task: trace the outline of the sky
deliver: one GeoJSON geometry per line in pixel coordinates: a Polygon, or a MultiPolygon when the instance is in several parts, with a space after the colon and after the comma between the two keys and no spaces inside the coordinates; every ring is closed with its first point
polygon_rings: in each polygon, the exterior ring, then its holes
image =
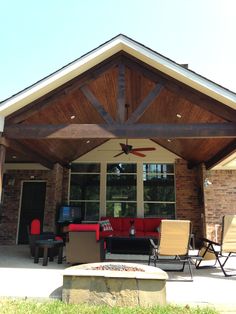
{"type": "Polygon", "coordinates": [[[79,57],[121,33],[160,53],[178,63],[188,63],[190,69],[223,86],[236,93],[236,0],[39,0],[0,0],[0,102],[43,78],[79,57]]]}

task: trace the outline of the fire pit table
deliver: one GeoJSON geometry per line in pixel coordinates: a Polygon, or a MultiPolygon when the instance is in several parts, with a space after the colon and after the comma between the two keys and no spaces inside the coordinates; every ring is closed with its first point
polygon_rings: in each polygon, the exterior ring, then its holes
{"type": "Polygon", "coordinates": [[[73,266],[66,269],[63,274],[63,284],[62,301],[69,303],[84,303],[100,305],[105,304],[111,306],[145,306],[143,307],[154,306],[160,304],[162,305],[166,303],[166,280],[168,277],[167,273],[156,267],[148,266],[140,264],[132,263],[104,262],[106,263],[96,263],[73,266]]]}

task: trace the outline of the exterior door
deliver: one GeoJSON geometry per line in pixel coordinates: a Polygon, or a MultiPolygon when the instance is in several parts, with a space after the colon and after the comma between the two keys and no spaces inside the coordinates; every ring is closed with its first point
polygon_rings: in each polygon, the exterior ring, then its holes
{"type": "Polygon", "coordinates": [[[45,206],[46,188],[46,182],[38,182],[31,181],[27,182],[23,182],[22,193],[21,205],[20,214],[20,218],[18,236],[18,244],[29,244],[28,237],[28,229],[31,222],[34,218],[40,219],[41,223],[41,227],[43,225],[44,211],[45,206]]]}

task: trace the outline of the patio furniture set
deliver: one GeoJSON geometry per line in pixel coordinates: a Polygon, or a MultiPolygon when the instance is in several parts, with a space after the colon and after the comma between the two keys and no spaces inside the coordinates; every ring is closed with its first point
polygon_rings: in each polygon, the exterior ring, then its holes
{"type": "MultiPolygon", "coordinates": [[[[223,217],[222,228],[222,243],[217,243],[206,239],[202,239],[204,245],[203,249],[196,251],[191,250],[190,242],[193,236],[191,232],[191,222],[188,220],[172,220],[156,218],[115,218],[103,217],[100,223],[92,224],[69,224],[67,230],[67,239],[65,245],[66,262],[70,264],[79,264],[100,262],[105,260],[105,252],[120,254],[136,254],[149,255],[148,265],[152,263],[156,266],[159,263],[183,264],[181,268],[176,270],[183,271],[186,264],[193,279],[192,268],[193,263],[197,268],[206,267],[201,263],[209,253],[214,257],[216,262],[218,262],[225,276],[232,276],[236,274],[226,272],[225,265],[228,259],[236,254],[236,215],[228,215],[223,217]]],[[[58,263],[62,263],[64,243],[62,239],[47,233],[38,235],[34,230],[30,243],[34,256],[34,262],[38,264],[40,253],[43,257],[43,265],[46,266],[49,258],[50,262],[56,256],[58,256],[58,263]]]]}

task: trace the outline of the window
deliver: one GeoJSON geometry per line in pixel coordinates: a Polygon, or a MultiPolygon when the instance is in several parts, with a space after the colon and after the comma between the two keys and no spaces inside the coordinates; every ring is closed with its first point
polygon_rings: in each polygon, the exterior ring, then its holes
{"type": "Polygon", "coordinates": [[[82,215],[84,220],[93,221],[99,219],[100,195],[100,164],[88,163],[82,164],[72,164],[71,169],[70,186],[70,190],[69,201],[70,205],[80,207],[82,211],[82,215]]]}
{"type": "Polygon", "coordinates": [[[143,185],[144,217],[156,217],[171,218],[175,218],[175,187],[174,168],[173,164],[143,164],[143,185]]]}
{"type": "Polygon", "coordinates": [[[137,185],[136,164],[129,164],[117,163],[115,164],[107,164],[107,176],[106,199],[106,215],[116,217],[135,217],[137,210],[136,198],[137,192],[137,185]]]}

